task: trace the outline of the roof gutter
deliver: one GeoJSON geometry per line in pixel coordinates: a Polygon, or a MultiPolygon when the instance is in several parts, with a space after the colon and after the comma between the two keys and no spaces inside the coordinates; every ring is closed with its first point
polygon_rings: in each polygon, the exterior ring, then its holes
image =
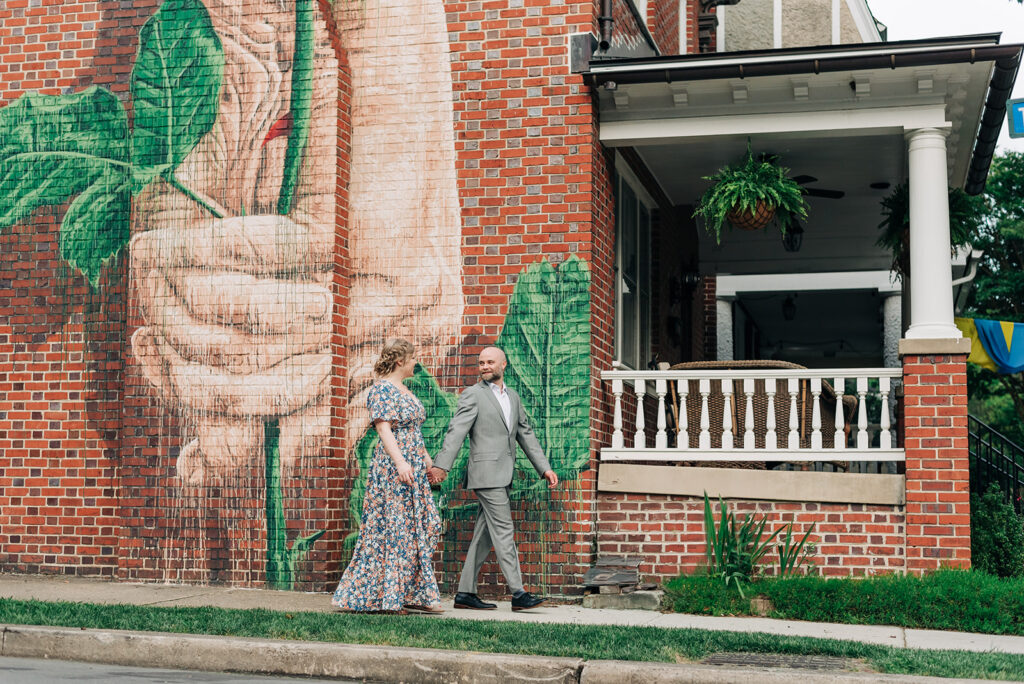
{"type": "Polygon", "coordinates": [[[672,59],[634,60],[593,64],[584,77],[589,86],[596,88],[610,82],[617,84],[691,81],[850,71],[904,68],[990,61],[994,63],[994,70],[983,112],[965,187],[967,194],[977,195],[983,191],[1011,91],[1019,70],[1023,45],[1000,45],[991,43],[991,36],[973,36],[968,40],[943,43],[910,40],[896,49],[880,44],[830,50],[812,49],[739,53],[726,59],[717,54],[672,59]]]}

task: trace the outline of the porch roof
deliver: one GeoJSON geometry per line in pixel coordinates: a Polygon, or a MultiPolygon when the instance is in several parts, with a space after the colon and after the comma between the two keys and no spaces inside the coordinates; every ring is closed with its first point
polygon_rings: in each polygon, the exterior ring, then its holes
{"type": "Polygon", "coordinates": [[[672,205],[693,205],[709,183],[701,178],[743,155],[749,138],[755,151],[773,153],[795,174],[814,177],[807,187],[843,191],[843,200],[809,197],[811,210],[801,254],[784,253],[777,234],[736,235],[737,231],[724,231],[720,247],[701,233],[701,267],[706,273],[775,273],[887,269],[892,257],[874,245],[885,189],[903,181],[907,175],[907,131],[923,128],[947,129],[948,182],[975,194],[982,192],[1024,45],[999,45],[999,33],[912,41],[594,61],[585,76],[598,92],[601,141],[608,147],[633,148],[672,205]]]}

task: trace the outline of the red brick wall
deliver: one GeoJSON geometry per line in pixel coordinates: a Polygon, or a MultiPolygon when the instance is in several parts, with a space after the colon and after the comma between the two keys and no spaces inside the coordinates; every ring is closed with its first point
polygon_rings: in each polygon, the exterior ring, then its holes
{"type": "Polygon", "coordinates": [[[965,355],[908,355],[903,357],[904,383],[903,393],[904,447],[906,451],[907,493],[907,561],[909,570],[922,571],[947,566],[968,567],[971,562],[966,374],[965,355]]]}
{"type": "MultiPolygon", "coordinates": [[[[113,269],[121,278],[106,283],[101,295],[68,269],[58,253],[61,210],[38,211],[33,224],[22,223],[0,233],[0,391],[0,566],[20,571],[111,576],[116,568],[116,542],[120,528],[115,476],[120,420],[122,334],[124,317],[123,263],[113,269]]],[[[0,107],[29,90],[54,94],[95,81],[99,62],[114,50],[107,30],[116,23],[105,15],[112,3],[11,0],[0,6],[0,107]]]]}
{"type": "MultiPolygon", "coordinates": [[[[907,565],[904,553],[907,536],[903,511],[899,507],[866,505],[742,501],[726,501],[728,508],[740,515],[751,514],[768,518],[768,532],[793,522],[795,534],[801,538],[814,525],[809,541],[818,547],[809,557],[824,576],[844,576],[903,571],[907,565]]],[[[705,563],[703,500],[690,497],[601,493],[598,500],[598,553],[612,555],[640,555],[645,559],[639,570],[644,580],[659,582],[680,574],[692,572],[705,563]]],[[[773,573],[777,557],[768,557],[764,564],[766,572],[773,573]]],[[[719,516],[715,505],[715,520],[719,516]]]]}
{"type": "Polygon", "coordinates": [[[647,7],[647,20],[649,29],[657,44],[661,54],[668,55],[679,54],[683,52],[680,48],[679,40],[680,36],[680,2],[676,0],[650,0],[647,7]]]}

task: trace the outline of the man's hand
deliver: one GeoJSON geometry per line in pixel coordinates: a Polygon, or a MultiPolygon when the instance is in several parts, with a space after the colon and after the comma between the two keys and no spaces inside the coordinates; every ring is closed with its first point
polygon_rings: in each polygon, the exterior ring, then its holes
{"type": "Polygon", "coordinates": [[[447,476],[447,471],[437,467],[431,467],[428,471],[427,477],[430,484],[434,485],[439,484],[445,480],[447,476]]]}
{"type": "Polygon", "coordinates": [[[557,474],[553,470],[549,470],[544,473],[542,477],[548,481],[548,485],[549,489],[554,489],[557,485],[559,480],[557,474]]]}

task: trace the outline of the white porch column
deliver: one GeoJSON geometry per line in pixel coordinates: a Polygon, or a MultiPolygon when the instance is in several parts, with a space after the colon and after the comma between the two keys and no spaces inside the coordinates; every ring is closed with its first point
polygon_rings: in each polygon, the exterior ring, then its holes
{"type": "Polygon", "coordinates": [[[898,349],[899,341],[902,335],[902,296],[894,293],[884,297],[883,302],[883,366],[889,368],[900,368],[901,364],[898,349]]]}
{"type": "Polygon", "coordinates": [[[732,298],[718,298],[716,302],[717,340],[717,361],[729,361],[734,360],[734,331],[732,298]]]}
{"type": "Polygon", "coordinates": [[[936,128],[924,128],[908,132],[909,152],[910,277],[910,325],[906,334],[907,339],[945,339],[960,338],[961,334],[954,322],[949,225],[946,144],[946,131],[936,128]]]}

